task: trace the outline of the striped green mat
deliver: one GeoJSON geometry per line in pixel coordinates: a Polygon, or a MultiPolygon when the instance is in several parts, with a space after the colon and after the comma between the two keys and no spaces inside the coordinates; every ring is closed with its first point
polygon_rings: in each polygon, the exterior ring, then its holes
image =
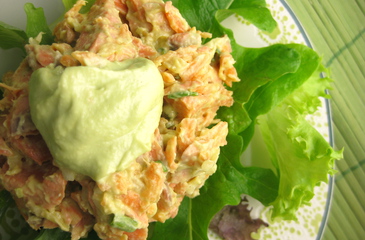
{"type": "Polygon", "coordinates": [[[335,81],[333,85],[334,89],[329,92],[332,96],[331,103],[335,144],[337,149],[345,148],[344,159],[336,162],[338,172],[335,178],[334,194],[330,214],[323,238],[325,240],[365,240],[365,108],[365,0],[287,0],[287,2],[299,19],[317,52],[323,55],[323,60],[326,66],[331,68],[331,76],[335,81]]]}

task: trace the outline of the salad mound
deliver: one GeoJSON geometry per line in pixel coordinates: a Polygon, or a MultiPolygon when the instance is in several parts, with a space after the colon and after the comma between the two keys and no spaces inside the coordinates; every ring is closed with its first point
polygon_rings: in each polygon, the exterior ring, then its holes
{"type": "MultiPolygon", "coordinates": [[[[245,48],[236,43],[231,30],[219,24],[230,15],[237,14],[264,31],[274,31],[276,24],[264,0],[174,0],[170,1],[152,0],[63,0],[65,14],[50,31],[42,9],[26,3],[27,25],[25,32],[0,21],[0,48],[20,48],[26,56],[15,71],[6,73],[0,86],[3,90],[3,97],[0,101],[0,184],[6,191],[0,191],[0,218],[5,217],[5,212],[10,203],[9,192],[24,217],[32,228],[38,229],[25,238],[60,239],[100,239],[208,239],[208,229],[215,215],[227,221],[226,226],[232,221],[230,214],[219,213],[224,207],[238,205],[244,196],[249,196],[271,209],[269,219],[295,220],[297,211],[301,206],[310,204],[316,186],[328,180],[328,174],[333,174],[334,161],[342,157],[342,151],[336,151],[306,119],[307,115],[315,113],[321,104],[320,98],[330,98],[325,90],[330,88],[331,78],[321,76],[329,71],[322,66],[320,57],[312,48],[298,44],[277,44],[262,48],[245,48]],[[150,61],[163,80],[161,115],[158,119],[154,132],[149,137],[151,148],[132,161],[126,169],[109,174],[102,181],[58,165],[47,142],[33,122],[29,101],[29,81],[37,69],[76,69],[83,66],[101,70],[112,62],[123,63],[132,59],[142,59],[150,61]],[[254,134],[261,134],[272,160],[267,167],[242,166],[242,154],[249,146],[254,134]]],[[[253,232],[266,222],[246,229],[253,232]]],[[[102,139],[95,139],[94,144],[98,147],[97,141],[105,143],[102,139]]],[[[241,233],[230,232],[234,237],[241,233]]],[[[145,76],[145,82],[152,76],[145,76]]]]}
{"type": "MultiPolygon", "coordinates": [[[[12,194],[22,214],[31,227],[35,229],[58,227],[65,231],[71,232],[72,239],[78,239],[86,236],[91,229],[95,230],[101,239],[120,239],[124,236],[130,239],[146,239],[148,224],[155,221],[163,222],[175,216],[184,196],[193,197],[197,196],[206,179],[215,172],[221,145],[225,145],[228,132],[228,124],[215,118],[218,109],[222,106],[230,107],[233,103],[232,92],[226,89],[224,84],[231,86],[233,82],[239,81],[231,52],[230,40],[227,36],[214,39],[202,45],[202,37],[207,38],[212,36],[190,27],[171,2],[153,1],[136,1],[116,2],[112,0],[97,0],[87,13],[80,13],[80,9],[85,5],[86,1],[80,0],[66,13],[64,18],[54,29],[55,42],[50,45],[41,45],[42,33],[25,46],[27,56],[14,73],[8,73],[4,79],[4,97],[0,102],[3,115],[2,119],[1,150],[6,159],[2,164],[0,177],[3,187],[12,194]],[[33,123],[32,118],[35,110],[31,111],[28,99],[29,94],[41,93],[34,84],[28,89],[29,78],[40,68],[68,68],[78,66],[88,66],[97,67],[104,66],[107,61],[120,62],[137,58],[147,58],[153,61],[160,72],[164,83],[164,96],[163,109],[159,124],[151,138],[152,149],[137,157],[126,169],[112,173],[102,180],[94,179],[56,163],[57,156],[49,153],[48,148],[53,149],[53,142],[45,141],[33,123]]],[[[119,94],[123,95],[123,89],[119,89],[119,94]]],[[[107,156],[103,161],[108,164],[107,156]]],[[[50,78],[45,81],[55,81],[50,78]]],[[[65,109],[63,114],[69,114],[65,109]]]]}

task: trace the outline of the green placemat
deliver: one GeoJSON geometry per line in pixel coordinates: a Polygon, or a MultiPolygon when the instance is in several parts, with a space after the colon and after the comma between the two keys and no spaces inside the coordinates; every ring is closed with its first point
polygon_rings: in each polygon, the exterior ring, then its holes
{"type": "Polygon", "coordinates": [[[324,64],[331,69],[331,76],[335,81],[333,85],[334,89],[330,91],[335,145],[338,149],[344,148],[344,159],[336,163],[338,172],[335,178],[334,194],[329,218],[323,239],[328,240],[338,239],[343,240],[359,240],[365,239],[365,118],[365,0],[360,0],[286,0],[302,24],[316,50],[323,55],[324,64]]]}

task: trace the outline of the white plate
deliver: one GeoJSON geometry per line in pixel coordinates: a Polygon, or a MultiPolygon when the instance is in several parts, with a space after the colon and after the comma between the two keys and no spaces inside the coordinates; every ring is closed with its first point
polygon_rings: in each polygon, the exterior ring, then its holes
{"type": "MultiPolygon", "coordinates": [[[[284,0],[266,0],[268,7],[271,11],[274,18],[278,22],[278,27],[271,33],[264,32],[259,30],[239,16],[232,16],[224,21],[223,25],[233,30],[236,41],[241,45],[247,47],[263,47],[277,43],[299,43],[312,47],[310,41],[298,19],[284,0]]],[[[259,233],[253,235],[258,239],[272,240],[277,239],[286,240],[318,240],[322,237],[326,224],[332,196],[333,182],[333,178],[329,176],[329,184],[324,183],[315,189],[315,195],[311,202],[311,206],[305,206],[299,209],[297,216],[299,221],[283,221],[269,222],[270,226],[259,231],[259,233]]],[[[310,123],[332,144],[333,143],[332,134],[331,120],[328,100],[323,100],[323,105],[315,115],[307,117],[310,123]]],[[[263,141],[257,133],[252,140],[250,148],[245,151],[245,165],[252,165],[263,166],[270,161],[268,158],[262,162],[257,163],[255,159],[261,159],[269,154],[263,153],[264,145],[263,141]]],[[[265,215],[268,210],[255,200],[251,198],[252,216],[268,220],[265,215]]],[[[210,239],[220,239],[211,233],[210,239]]]]}
{"type": "MultiPolygon", "coordinates": [[[[268,5],[278,23],[278,27],[273,33],[269,34],[258,30],[243,19],[239,17],[233,16],[226,20],[223,24],[233,30],[235,34],[236,41],[240,44],[247,47],[261,47],[276,43],[302,43],[311,46],[308,38],[296,17],[284,1],[272,0],[267,0],[268,5]]],[[[329,184],[323,184],[316,189],[316,194],[312,201],[312,205],[301,208],[298,214],[298,221],[283,221],[270,223],[270,227],[262,230],[258,235],[259,239],[284,239],[309,240],[320,239],[323,233],[326,224],[332,191],[332,185],[333,179],[330,178],[329,184]]],[[[62,14],[63,10],[61,1],[33,0],[20,0],[12,1],[10,5],[8,0],[0,0],[0,20],[14,26],[25,29],[26,18],[23,7],[26,2],[31,2],[37,7],[43,7],[49,24],[56,20],[56,18],[62,14]]],[[[310,120],[328,141],[332,142],[331,125],[328,102],[324,100],[323,106],[310,120]]],[[[8,70],[15,70],[21,59],[21,55],[19,50],[5,50],[0,49],[0,77],[8,70]]],[[[254,138],[253,143],[250,147],[250,151],[245,154],[252,159],[256,159],[255,156],[257,149],[262,150],[262,141],[258,138],[254,138]]],[[[19,221],[13,212],[10,211],[5,222],[6,228],[10,230],[19,225],[19,221]]],[[[263,208],[253,200],[254,209],[252,213],[263,217],[264,213],[260,212],[263,208]]],[[[4,229],[0,227],[0,239],[8,239],[4,229]]],[[[210,239],[218,239],[212,233],[210,239]]]]}

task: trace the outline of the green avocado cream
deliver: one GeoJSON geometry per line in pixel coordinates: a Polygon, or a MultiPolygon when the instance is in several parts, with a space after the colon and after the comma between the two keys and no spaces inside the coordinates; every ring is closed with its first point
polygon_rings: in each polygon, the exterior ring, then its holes
{"type": "Polygon", "coordinates": [[[111,62],[102,68],[86,66],[69,67],[65,69],[58,67],[49,67],[38,69],[32,74],[29,86],[29,96],[31,116],[35,125],[40,132],[48,146],[56,164],[62,168],[86,175],[98,181],[112,173],[124,169],[140,155],[151,150],[151,144],[154,131],[158,126],[162,110],[163,98],[163,80],[158,70],[152,61],[142,58],[138,58],[117,62],[111,62]]]}

